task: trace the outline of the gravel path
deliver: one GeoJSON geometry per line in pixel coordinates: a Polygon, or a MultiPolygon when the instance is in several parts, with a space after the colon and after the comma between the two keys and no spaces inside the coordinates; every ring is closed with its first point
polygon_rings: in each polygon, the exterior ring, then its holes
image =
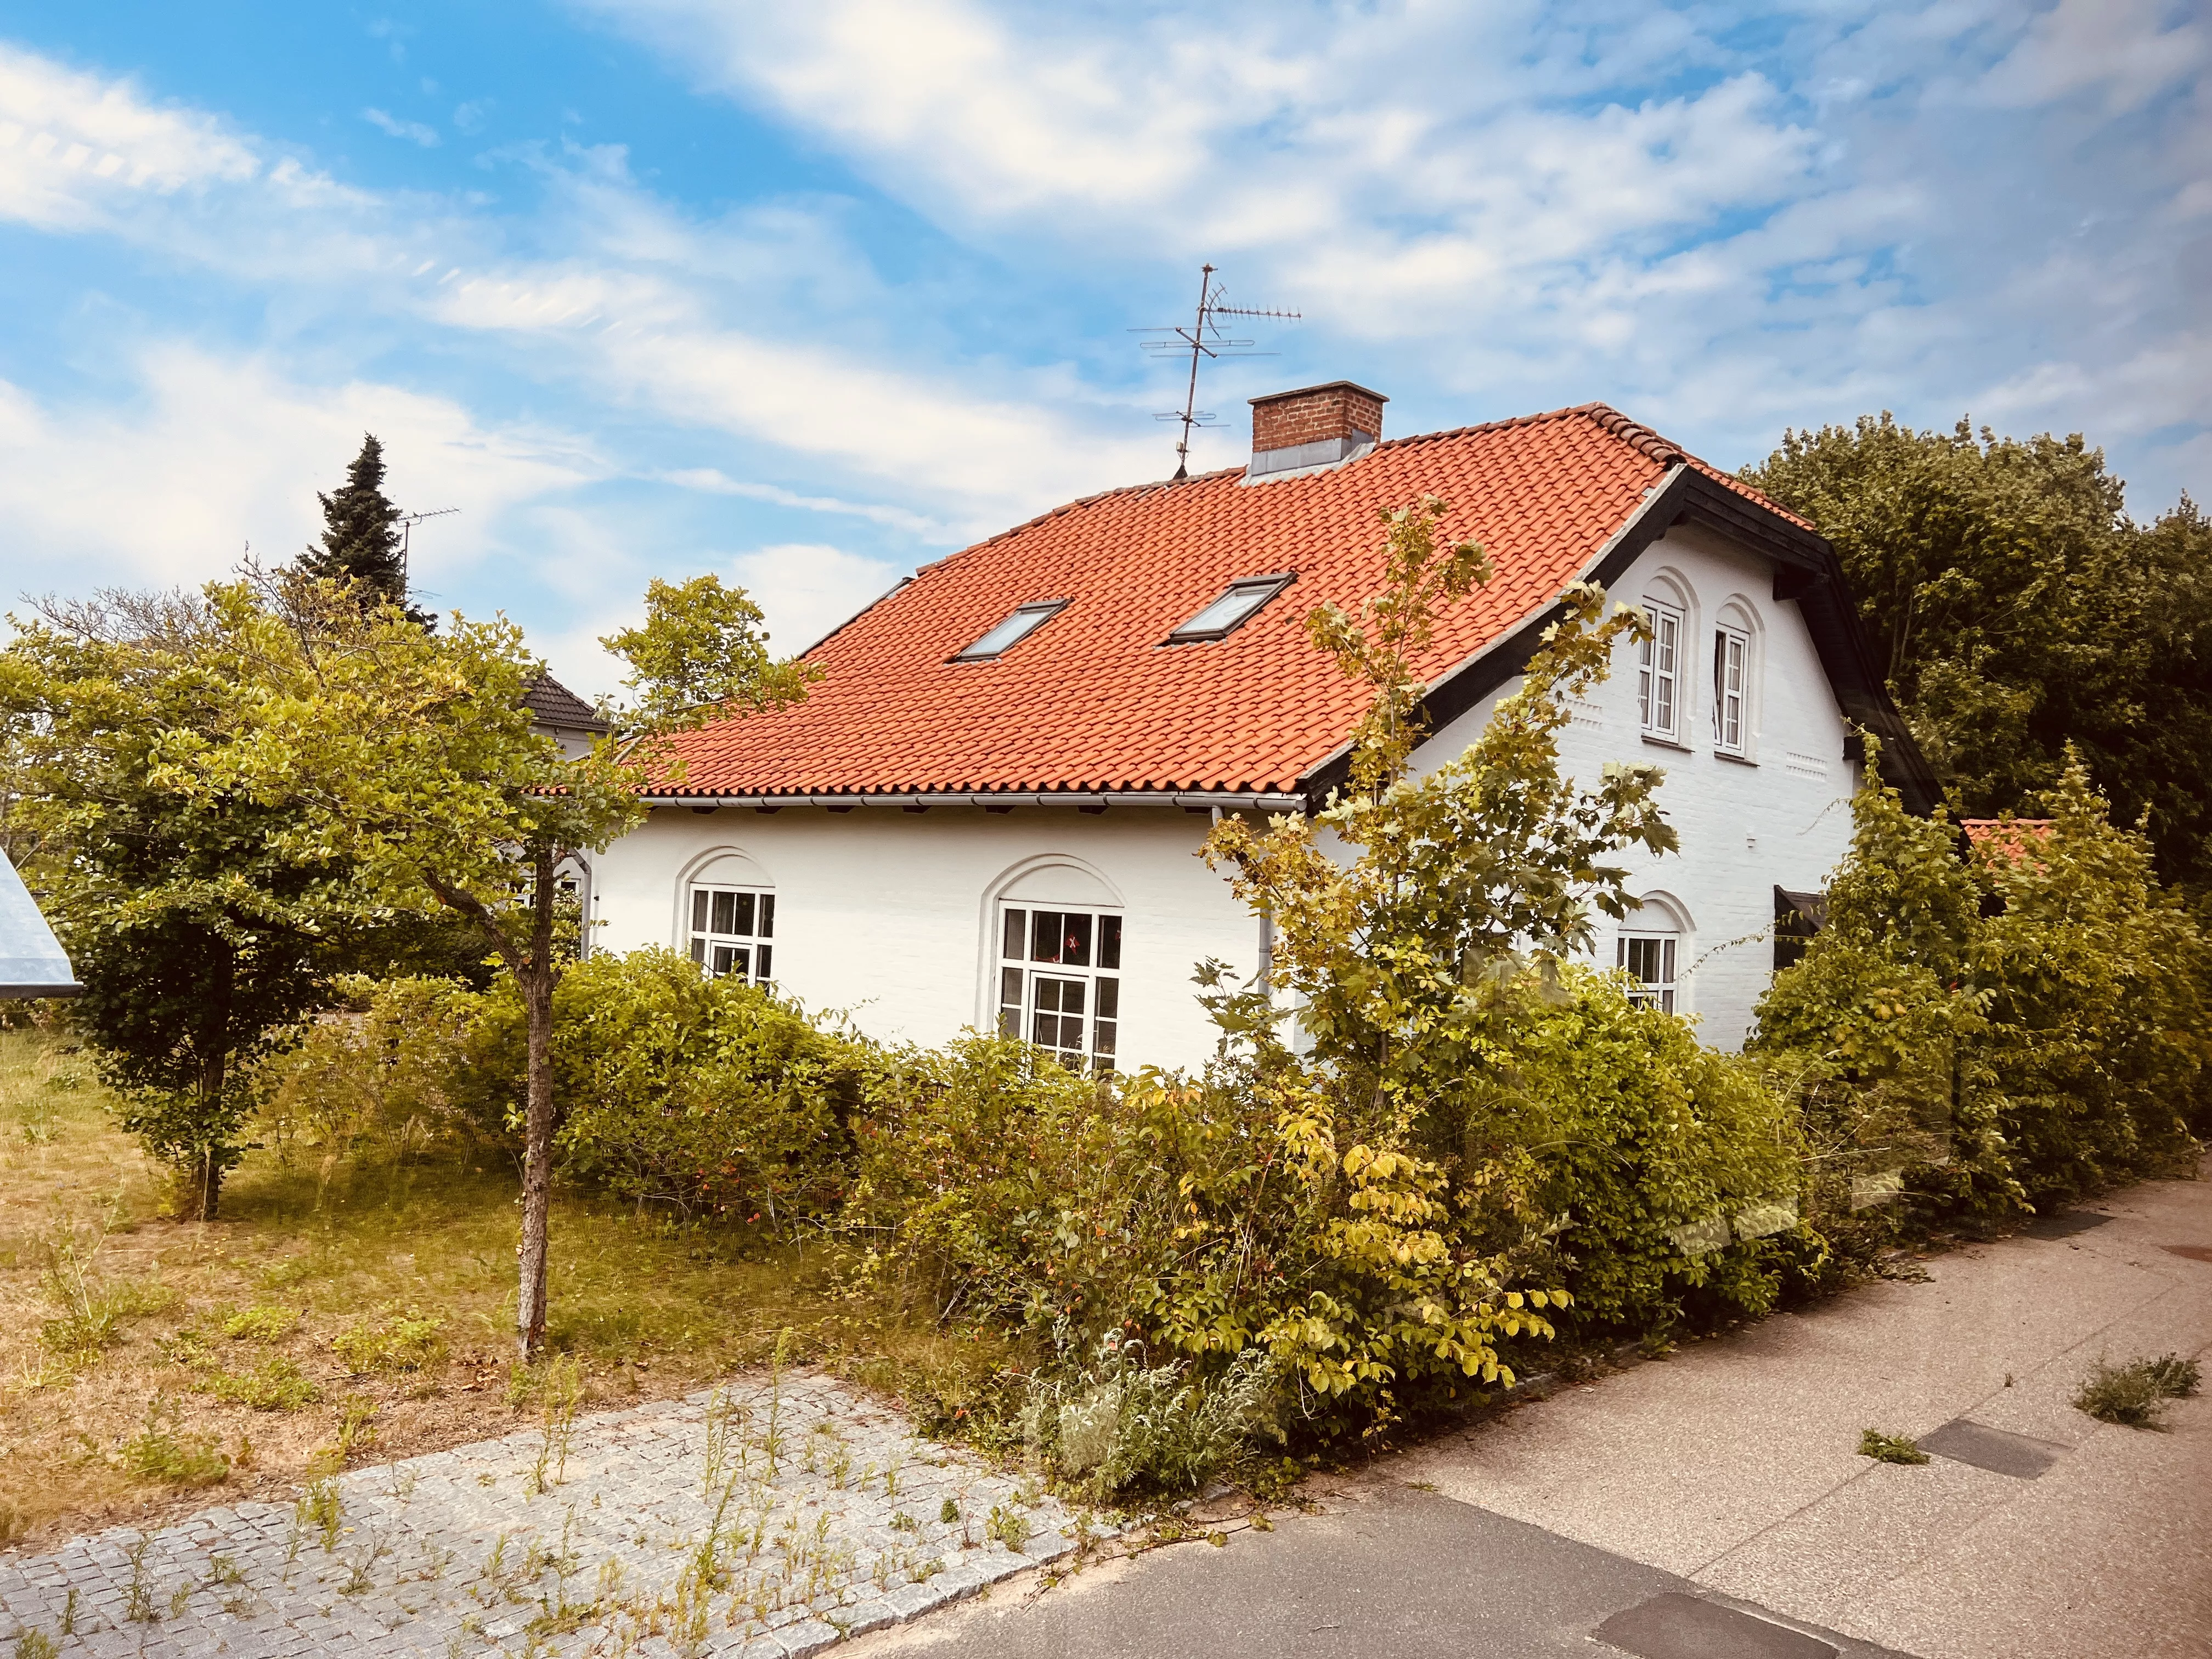
{"type": "Polygon", "coordinates": [[[984,1585],[1072,1551],[1086,1521],[1018,1479],[913,1434],[904,1419],[815,1373],[799,1373],[647,1407],[546,1425],[503,1438],[343,1474],[310,1487],[294,1507],[258,1503],[209,1510],[155,1532],[114,1528],[44,1555],[0,1557],[0,1636],[20,1655],[103,1656],[483,1655],[805,1655],[972,1595],[984,1585]]]}

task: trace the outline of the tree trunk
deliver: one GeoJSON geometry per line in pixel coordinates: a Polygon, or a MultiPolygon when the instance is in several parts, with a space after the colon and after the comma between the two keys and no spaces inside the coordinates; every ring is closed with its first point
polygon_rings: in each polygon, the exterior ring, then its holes
{"type": "Polygon", "coordinates": [[[514,969],[526,1012],[527,1045],[526,1136],[517,1324],[518,1358],[525,1365],[534,1363],[544,1339],[546,1315],[550,1182],[555,1117],[550,1045],[553,1018],[552,998],[557,976],[552,954],[555,854],[550,847],[532,848],[532,930],[528,957],[514,969]]]}
{"type": "Polygon", "coordinates": [[[182,1219],[204,1223],[216,1220],[220,1190],[224,1173],[218,1150],[205,1127],[219,1121],[225,1075],[224,1056],[219,1050],[203,1064],[198,1085],[203,1133],[209,1135],[193,1151],[193,1164],[180,1173],[184,1182],[182,1219]]]}

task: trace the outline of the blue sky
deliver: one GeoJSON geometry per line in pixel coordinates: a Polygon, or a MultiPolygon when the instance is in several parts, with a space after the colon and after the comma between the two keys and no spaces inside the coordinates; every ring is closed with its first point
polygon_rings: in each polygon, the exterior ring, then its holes
{"type": "Polygon", "coordinates": [[[578,0],[568,5],[109,4],[15,4],[0,15],[0,594],[197,582],[301,545],[365,428],[385,440],[403,507],[462,509],[417,532],[416,579],[444,606],[510,614],[579,690],[611,690],[615,672],[593,640],[636,616],[646,580],[716,570],[762,597],[778,645],[796,649],[916,565],[1077,495],[1170,471],[1176,380],[1127,331],[1183,316],[1209,258],[1237,301],[1297,308],[1304,320],[1257,330],[1279,355],[1225,363],[1208,378],[1200,465],[1242,459],[1249,395],[1344,376],[1386,392],[1397,434],[1605,398],[1724,466],[1763,456],[1783,430],[1887,408],[1910,421],[2084,432],[2106,447],[2143,517],[2212,483],[2212,21],[2190,3],[1668,5],[1638,3],[1020,5],[982,0],[578,0]]]}

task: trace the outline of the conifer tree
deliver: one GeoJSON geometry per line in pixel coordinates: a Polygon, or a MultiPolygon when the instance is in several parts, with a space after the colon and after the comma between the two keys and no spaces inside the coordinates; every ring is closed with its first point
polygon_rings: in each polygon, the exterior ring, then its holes
{"type": "MultiPolygon", "coordinates": [[[[295,563],[302,575],[353,585],[363,603],[407,606],[406,574],[401,552],[400,511],[384,494],[385,465],[381,442],[372,434],[364,434],[363,446],[349,467],[346,483],[333,494],[318,494],[326,523],[320,546],[307,549],[295,563]]],[[[410,608],[409,616],[419,623],[429,619],[410,608]]]]}

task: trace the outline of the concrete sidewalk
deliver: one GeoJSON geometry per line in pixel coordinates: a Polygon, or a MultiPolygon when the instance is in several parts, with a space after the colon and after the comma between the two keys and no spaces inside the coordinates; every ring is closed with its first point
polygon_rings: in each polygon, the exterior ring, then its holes
{"type": "Polygon", "coordinates": [[[1324,1513],[1236,1535],[1222,1551],[1188,1545],[1091,1571],[1043,1596],[1006,1596],[857,1644],[854,1656],[893,1649],[1077,1659],[1156,1654],[1541,1656],[1608,1652],[1856,1659],[1887,1651],[1928,1659],[2198,1659],[2212,1651],[2212,1399],[2175,1401],[2162,1433],[2100,1425],[2073,1408],[2070,1399],[2094,1360],[2212,1350],[2212,1182],[2151,1183],[2041,1224],[2034,1233],[1929,1261],[1927,1282],[1875,1285],[1529,1406],[1377,1465],[1327,1492],[1324,1513]],[[1865,1427],[1936,1441],[1954,1451],[1919,1468],[1877,1464],[1856,1454],[1865,1427]],[[1616,1620],[1686,1613],[1736,1624],[1644,1644],[1616,1620]]]}
{"type": "Polygon", "coordinates": [[[1524,1409],[1400,1461],[1405,1480],[1838,1631],[1935,1659],[2145,1659],[2212,1654],[2212,1398],[2175,1402],[2162,1433],[2100,1424],[2074,1408],[2070,1400],[2094,1361],[2212,1350],[2212,1262],[2166,1247],[2212,1250],[2212,1182],[2150,1183],[2045,1222],[2036,1232],[1929,1261],[1928,1282],[1876,1285],[1524,1409]],[[2050,1458],[2034,1479],[1940,1455],[1923,1468],[1880,1464],[1855,1455],[1863,1427],[1923,1438],[1960,1419],[2033,1443],[1965,1435],[1961,1451],[2017,1468],[2050,1458]]]}

